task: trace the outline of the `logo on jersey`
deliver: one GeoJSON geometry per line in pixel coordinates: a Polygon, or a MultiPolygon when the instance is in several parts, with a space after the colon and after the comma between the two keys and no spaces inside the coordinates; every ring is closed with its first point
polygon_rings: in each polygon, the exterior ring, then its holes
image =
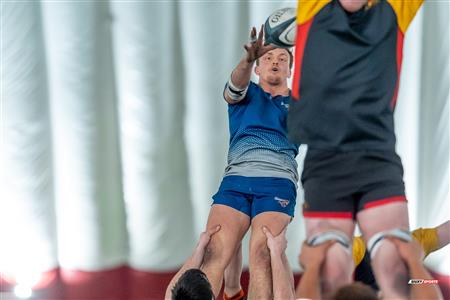
{"type": "Polygon", "coordinates": [[[279,202],[277,203],[281,204],[279,205],[284,208],[288,206],[290,202],[289,200],[283,199],[278,197],[274,197],[275,200],[279,202]]]}
{"type": "Polygon", "coordinates": [[[289,109],[289,104],[284,102],[281,102],[282,107],[283,105],[288,111],[289,109]]]}

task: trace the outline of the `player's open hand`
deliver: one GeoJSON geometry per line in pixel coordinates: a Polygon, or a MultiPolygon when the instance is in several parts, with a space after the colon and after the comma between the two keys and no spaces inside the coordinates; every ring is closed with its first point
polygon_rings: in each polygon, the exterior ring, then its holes
{"type": "Polygon", "coordinates": [[[250,39],[249,43],[245,44],[244,47],[247,52],[247,56],[246,58],[248,63],[252,63],[258,59],[260,57],[269,51],[275,49],[275,46],[270,44],[268,45],[264,45],[263,40],[263,26],[262,24],[259,32],[258,35],[255,27],[252,28],[250,34],[250,39]]]}
{"type": "Polygon", "coordinates": [[[301,266],[305,269],[311,266],[321,266],[325,259],[328,249],[337,241],[328,241],[322,244],[315,246],[311,246],[305,241],[302,246],[300,255],[299,256],[299,262],[301,266]]]}
{"type": "Polygon", "coordinates": [[[205,231],[201,233],[198,244],[197,245],[197,250],[199,250],[204,251],[207,246],[209,243],[212,236],[219,231],[220,231],[221,226],[219,225],[215,225],[217,226],[214,226],[205,230],[205,231]]]}
{"type": "Polygon", "coordinates": [[[191,263],[190,264],[192,268],[199,268],[202,264],[206,250],[207,247],[210,241],[212,236],[220,230],[221,226],[220,225],[216,225],[207,229],[203,232],[201,234],[197,245],[190,259],[191,263]]]}
{"type": "Polygon", "coordinates": [[[287,240],[285,234],[286,236],[287,225],[277,236],[273,236],[272,234],[268,228],[264,226],[262,229],[267,238],[267,245],[272,255],[281,255],[286,250],[287,246],[287,240]]]}
{"type": "Polygon", "coordinates": [[[420,244],[414,239],[410,242],[406,242],[398,238],[392,237],[387,237],[397,248],[399,254],[404,261],[409,264],[410,263],[415,263],[420,262],[422,261],[424,256],[424,252],[420,244]]]}

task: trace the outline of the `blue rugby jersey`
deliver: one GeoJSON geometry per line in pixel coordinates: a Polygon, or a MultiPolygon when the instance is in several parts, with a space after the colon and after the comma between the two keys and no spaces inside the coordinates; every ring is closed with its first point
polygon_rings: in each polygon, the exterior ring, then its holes
{"type": "Polygon", "coordinates": [[[228,109],[230,137],[230,143],[228,157],[228,165],[225,171],[225,176],[234,175],[253,177],[279,177],[291,179],[296,185],[298,179],[297,168],[297,164],[295,158],[298,153],[298,145],[289,142],[287,136],[287,114],[289,106],[291,100],[290,96],[279,96],[273,97],[256,84],[251,81],[246,96],[242,101],[235,104],[229,104],[228,109]]]}

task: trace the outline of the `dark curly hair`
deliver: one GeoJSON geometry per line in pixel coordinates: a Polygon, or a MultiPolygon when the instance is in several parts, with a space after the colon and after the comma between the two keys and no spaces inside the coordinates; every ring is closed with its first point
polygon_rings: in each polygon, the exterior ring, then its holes
{"type": "Polygon", "coordinates": [[[209,300],[214,299],[214,295],[210,284],[205,274],[201,270],[197,269],[189,269],[181,276],[175,285],[172,290],[172,300],[209,300]]]}

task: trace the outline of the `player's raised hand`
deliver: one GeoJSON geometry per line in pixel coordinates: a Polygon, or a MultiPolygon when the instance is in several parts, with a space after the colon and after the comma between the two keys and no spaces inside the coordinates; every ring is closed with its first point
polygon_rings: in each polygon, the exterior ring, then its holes
{"type": "Polygon", "coordinates": [[[247,56],[246,59],[248,63],[252,63],[258,59],[260,57],[269,51],[274,49],[276,48],[273,44],[264,45],[263,40],[263,26],[262,24],[259,32],[258,35],[255,27],[252,28],[250,34],[250,39],[249,43],[245,44],[244,47],[247,52],[247,56]]]}
{"type": "Polygon", "coordinates": [[[321,266],[324,260],[325,260],[326,254],[328,250],[336,241],[328,241],[316,246],[311,246],[306,242],[303,243],[299,257],[299,262],[302,267],[306,269],[310,266],[321,266]]]}
{"type": "Polygon", "coordinates": [[[220,225],[215,225],[217,226],[214,226],[205,230],[205,231],[201,233],[198,244],[197,245],[197,249],[200,250],[204,251],[204,250],[209,243],[210,240],[213,235],[219,231],[221,227],[220,225]]]}
{"type": "Polygon", "coordinates": [[[280,255],[286,250],[287,246],[287,240],[285,236],[287,228],[287,226],[276,236],[274,237],[268,228],[264,226],[262,229],[267,238],[267,245],[271,253],[271,254],[280,255]]]}
{"type": "Polygon", "coordinates": [[[386,237],[397,247],[399,254],[402,258],[407,263],[421,262],[424,256],[424,252],[420,244],[415,240],[414,239],[410,242],[406,242],[398,238],[392,237],[386,237]]]}
{"type": "Polygon", "coordinates": [[[219,231],[221,227],[220,225],[216,225],[207,229],[203,232],[201,234],[197,245],[193,253],[190,258],[190,264],[191,268],[199,268],[202,264],[207,247],[211,239],[212,235],[213,235],[219,231]]]}

